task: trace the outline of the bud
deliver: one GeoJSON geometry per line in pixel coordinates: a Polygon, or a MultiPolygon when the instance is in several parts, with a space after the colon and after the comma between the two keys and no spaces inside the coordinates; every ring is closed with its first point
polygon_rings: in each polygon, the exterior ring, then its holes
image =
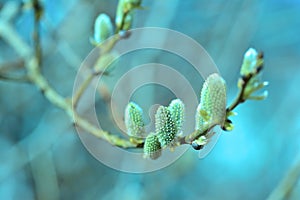
{"type": "Polygon", "coordinates": [[[261,79],[261,74],[257,74],[252,77],[247,84],[244,90],[243,98],[246,99],[259,100],[263,100],[268,97],[268,92],[266,91],[263,92],[263,94],[255,94],[255,93],[268,85],[268,82],[262,82],[261,79]]]}
{"type": "Polygon", "coordinates": [[[219,75],[215,73],[210,75],[205,82],[203,86],[201,91],[201,95],[200,104],[198,105],[195,118],[196,118],[196,124],[195,129],[202,132],[213,126],[218,125],[223,125],[226,117],[226,85],[224,79],[219,75]]]}
{"type": "Polygon", "coordinates": [[[117,11],[121,13],[122,11],[123,15],[125,13],[127,13],[133,10],[134,9],[140,8],[141,6],[141,0],[119,0],[118,4],[117,11]]]}
{"type": "Polygon", "coordinates": [[[201,136],[197,139],[192,142],[192,146],[195,150],[199,150],[203,148],[205,144],[206,145],[208,143],[208,139],[203,135],[201,136]]]}
{"type": "Polygon", "coordinates": [[[126,15],[122,29],[123,30],[127,30],[131,29],[133,21],[133,14],[134,13],[130,12],[126,15]]]}
{"type": "Polygon", "coordinates": [[[108,38],[113,35],[113,26],[111,21],[108,15],[107,15],[103,13],[101,14],[99,14],[95,21],[94,26],[94,36],[93,41],[96,45],[99,44],[108,38]]]}
{"type": "Polygon", "coordinates": [[[129,136],[136,137],[142,137],[145,131],[144,128],[144,122],[142,117],[143,113],[142,109],[136,104],[134,102],[130,102],[127,106],[125,110],[125,124],[127,129],[127,133],[129,136]]]}
{"type": "Polygon", "coordinates": [[[170,110],[166,107],[162,106],[160,106],[157,111],[155,117],[155,124],[157,136],[159,140],[159,141],[163,147],[171,143],[175,137],[177,132],[177,129],[174,121],[172,118],[170,110]]]}
{"type": "Polygon", "coordinates": [[[175,123],[177,130],[177,135],[182,129],[184,118],[184,106],[183,102],[179,99],[174,99],[176,100],[171,100],[173,101],[169,104],[168,109],[170,110],[172,118],[175,123]]]}
{"type": "Polygon", "coordinates": [[[129,30],[131,27],[133,19],[133,10],[141,7],[141,0],[119,0],[118,7],[117,7],[115,23],[118,31],[123,30],[129,30]]]}
{"type": "Polygon", "coordinates": [[[263,60],[263,58],[258,53],[255,49],[251,48],[249,49],[248,49],[244,56],[244,58],[243,63],[241,68],[240,73],[242,76],[250,76],[248,75],[253,74],[257,72],[258,67],[262,66],[263,60]]]}
{"type": "Polygon", "coordinates": [[[144,157],[147,158],[156,159],[161,156],[161,145],[159,141],[157,136],[153,133],[151,133],[146,137],[144,145],[144,157]]]}

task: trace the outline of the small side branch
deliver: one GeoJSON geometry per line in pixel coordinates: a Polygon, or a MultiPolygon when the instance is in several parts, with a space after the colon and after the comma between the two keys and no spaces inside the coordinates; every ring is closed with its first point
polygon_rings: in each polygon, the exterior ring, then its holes
{"type": "Polygon", "coordinates": [[[30,82],[28,76],[24,75],[26,76],[15,76],[3,74],[0,74],[0,80],[10,81],[15,82],[23,82],[28,83],[30,82]]]}
{"type": "Polygon", "coordinates": [[[227,108],[227,112],[231,112],[232,111],[240,104],[245,102],[244,95],[244,94],[246,87],[250,80],[253,76],[253,75],[248,76],[250,77],[244,77],[240,78],[240,80],[238,81],[242,82],[242,87],[239,91],[237,96],[231,105],[227,108]]]}
{"type": "Polygon", "coordinates": [[[40,39],[40,20],[43,14],[43,8],[39,0],[33,0],[34,19],[33,39],[34,44],[34,48],[35,56],[38,62],[38,65],[41,66],[42,62],[42,51],[40,39]]]}

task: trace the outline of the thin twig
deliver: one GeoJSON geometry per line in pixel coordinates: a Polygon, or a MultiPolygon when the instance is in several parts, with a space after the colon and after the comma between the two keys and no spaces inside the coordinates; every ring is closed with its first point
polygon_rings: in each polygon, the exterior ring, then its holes
{"type": "Polygon", "coordinates": [[[43,9],[41,3],[40,4],[39,0],[33,0],[34,19],[33,39],[34,44],[34,48],[35,56],[38,62],[38,65],[41,66],[42,64],[42,51],[40,39],[40,34],[39,25],[41,17],[43,13],[43,9]]]}
{"type": "Polygon", "coordinates": [[[22,68],[24,68],[24,61],[21,59],[13,61],[10,62],[2,63],[0,65],[0,73],[6,73],[11,71],[20,70],[22,68]]]}
{"type": "Polygon", "coordinates": [[[79,88],[73,97],[73,107],[76,108],[79,101],[84,92],[90,84],[94,77],[95,76],[91,73],[90,73],[83,82],[82,85],[81,84],[79,88]]]}
{"type": "MultiPolygon", "coordinates": [[[[88,87],[92,81],[94,77],[98,76],[104,73],[103,71],[98,71],[95,69],[96,67],[95,65],[93,68],[94,71],[91,71],[87,76],[83,82],[79,87],[79,88],[75,94],[72,99],[74,108],[76,108],[79,101],[84,92],[88,87]]],[[[100,49],[99,51],[99,55],[98,60],[96,63],[98,63],[99,59],[101,59],[103,55],[111,51],[112,49],[121,38],[119,35],[116,35],[111,38],[98,46],[96,47],[100,49]]]]}
{"type": "MultiPolygon", "coordinates": [[[[75,125],[92,134],[95,136],[104,140],[115,146],[118,146],[124,148],[133,148],[139,145],[137,144],[133,144],[128,140],[119,137],[108,132],[102,130],[98,128],[86,120],[82,118],[75,112],[69,99],[62,96],[55,90],[50,86],[48,82],[45,78],[41,73],[40,68],[38,64],[38,60],[34,55],[32,58],[31,54],[30,47],[24,42],[10,25],[6,22],[0,19],[0,23],[1,27],[0,32],[0,36],[6,40],[17,52],[21,57],[24,57],[25,61],[25,65],[29,79],[44,95],[52,104],[60,108],[65,111],[75,125]]],[[[111,45],[108,45],[108,50],[111,45]]],[[[116,42],[116,40],[113,41],[116,42]]]]}
{"type": "Polygon", "coordinates": [[[238,95],[237,96],[233,102],[227,109],[226,111],[228,112],[232,111],[240,104],[244,102],[245,102],[244,95],[245,89],[250,80],[253,76],[252,73],[249,77],[241,78],[240,77],[240,81],[242,81],[242,87],[239,91],[238,95]]]}
{"type": "Polygon", "coordinates": [[[15,76],[4,74],[0,74],[0,80],[3,79],[1,80],[16,82],[23,82],[28,83],[30,82],[28,76],[24,75],[26,76],[15,76]]]}

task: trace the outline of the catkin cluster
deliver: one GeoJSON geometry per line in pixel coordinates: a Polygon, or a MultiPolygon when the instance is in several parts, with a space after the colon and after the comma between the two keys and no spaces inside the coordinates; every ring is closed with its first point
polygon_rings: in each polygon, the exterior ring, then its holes
{"type": "MultiPolygon", "coordinates": [[[[155,133],[150,133],[146,138],[144,144],[144,156],[155,160],[160,156],[163,148],[169,146],[176,146],[176,139],[182,132],[182,128],[184,120],[184,103],[179,99],[175,99],[170,103],[168,107],[162,106],[159,107],[155,115],[155,133]]],[[[226,118],[226,87],[224,79],[219,74],[211,74],[206,80],[202,88],[200,103],[197,108],[195,119],[196,121],[195,130],[199,132],[204,132],[216,125],[223,126],[226,118]]],[[[127,106],[125,112],[125,122],[127,130],[127,134],[132,137],[142,137],[145,132],[143,118],[142,119],[143,111],[136,103],[130,102],[127,106]]],[[[204,145],[205,138],[201,137],[194,140],[199,145],[204,145]]]]}
{"type": "MultiPolygon", "coordinates": [[[[155,133],[151,133],[146,137],[144,145],[144,156],[153,159],[157,159],[161,154],[162,148],[163,148],[172,144],[177,136],[182,132],[183,121],[184,115],[184,105],[182,101],[178,99],[174,99],[168,107],[162,106],[159,107],[155,115],[155,133]]],[[[127,130],[127,134],[132,137],[142,137],[144,132],[144,124],[142,116],[143,112],[142,110],[136,103],[130,102],[127,106],[125,110],[125,123],[127,130]]]]}

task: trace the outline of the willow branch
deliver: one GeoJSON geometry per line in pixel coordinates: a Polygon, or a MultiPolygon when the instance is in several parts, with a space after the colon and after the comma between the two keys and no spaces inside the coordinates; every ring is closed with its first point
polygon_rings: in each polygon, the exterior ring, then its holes
{"type": "MultiPolygon", "coordinates": [[[[96,71],[94,66],[93,71],[91,70],[89,74],[85,78],[83,82],[79,87],[72,99],[73,99],[73,104],[74,108],[76,108],[79,101],[82,96],[92,81],[94,77],[98,76],[104,73],[102,72],[104,71],[96,71]]],[[[101,54],[102,55],[103,55],[111,51],[116,44],[122,37],[119,35],[114,35],[113,37],[98,45],[97,48],[99,48],[99,53],[98,60],[102,58],[101,54]]],[[[96,64],[98,62],[97,60],[96,64]]]]}
{"type": "Polygon", "coordinates": [[[79,101],[84,92],[90,84],[94,77],[95,76],[91,73],[92,74],[89,74],[80,86],[78,90],[75,94],[72,99],[73,99],[73,104],[74,108],[76,108],[79,101]]]}
{"type": "MultiPolygon", "coordinates": [[[[132,144],[129,140],[124,139],[110,133],[102,130],[98,128],[92,124],[88,121],[78,115],[73,108],[71,103],[69,99],[62,96],[53,88],[50,85],[43,75],[41,73],[38,60],[35,55],[33,57],[29,46],[25,43],[8,23],[0,19],[0,25],[1,27],[0,32],[0,36],[9,44],[15,49],[20,56],[24,58],[25,62],[25,67],[27,71],[28,77],[31,83],[34,84],[52,104],[65,111],[70,118],[73,123],[77,126],[99,138],[105,140],[114,146],[118,146],[124,148],[132,148],[136,146],[136,144],[132,144]]],[[[108,48],[104,49],[107,50],[108,48]]]]}

